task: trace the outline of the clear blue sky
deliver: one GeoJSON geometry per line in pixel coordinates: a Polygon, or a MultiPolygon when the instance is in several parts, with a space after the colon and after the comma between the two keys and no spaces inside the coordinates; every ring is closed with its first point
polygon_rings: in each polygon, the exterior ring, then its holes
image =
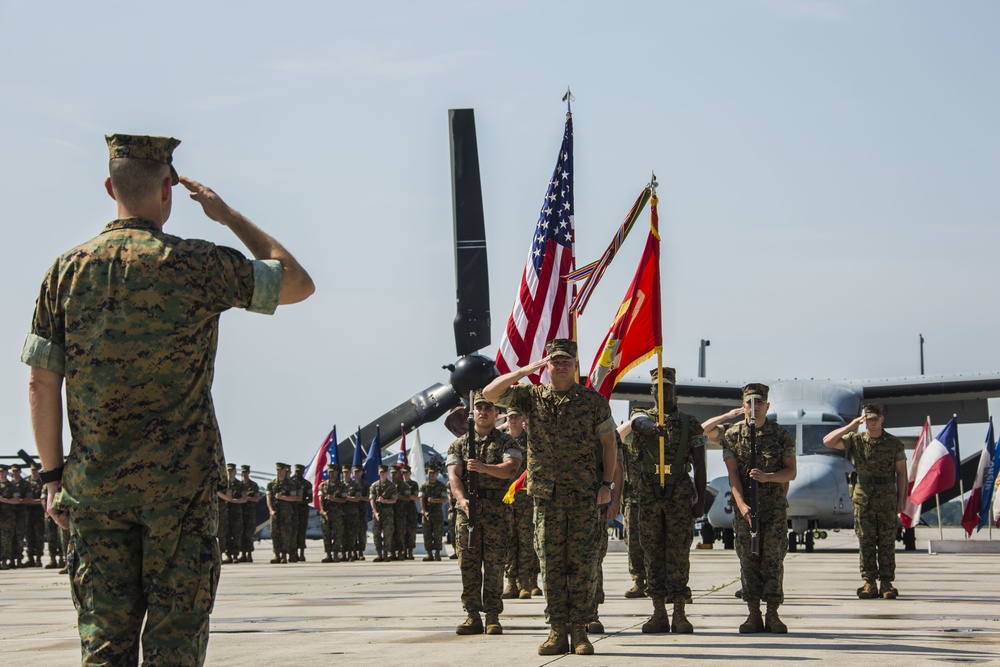
{"type": "MultiPolygon", "coordinates": [[[[999,370],[996,258],[1000,242],[1000,80],[1000,3],[904,0],[772,0],[610,3],[466,2],[173,2],[0,2],[0,197],[5,259],[0,265],[0,451],[33,450],[26,398],[27,368],[17,361],[41,277],[57,254],[97,233],[115,212],[101,185],[106,173],[105,132],[165,134],[184,141],[174,156],[179,171],[205,183],[288,246],[315,278],[317,295],[270,318],[238,312],[223,315],[215,394],[228,459],[268,471],[276,459],[306,462],[334,422],[343,435],[447,375],[440,367],[453,360],[454,286],[447,108],[476,108],[489,244],[494,347],[506,322],[562,132],[566,85],[575,92],[577,253],[580,264],[596,258],[653,169],[660,181],[666,359],[684,378],[696,375],[698,339],[710,338],[709,377],[734,379],[791,377],[868,378],[916,374],[919,332],[926,336],[929,373],[999,370]]],[[[602,282],[580,326],[581,359],[588,367],[636,267],[645,221],[602,282]]],[[[239,246],[227,230],[205,219],[196,205],[178,196],[167,231],[239,246]]],[[[443,450],[450,439],[442,426],[421,429],[423,440],[443,450]]]]}

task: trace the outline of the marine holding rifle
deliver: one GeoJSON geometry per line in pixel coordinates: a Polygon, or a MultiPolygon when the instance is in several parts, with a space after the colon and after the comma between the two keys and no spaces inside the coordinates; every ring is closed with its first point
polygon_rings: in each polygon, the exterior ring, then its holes
{"type": "Polygon", "coordinates": [[[626,452],[637,472],[634,489],[638,504],[638,526],[643,552],[648,594],[653,602],[654,614],[642,627],[642,633],[692,633],[694,628],[685,616],[685,604],[691,593],[688,584],[694,519],[703,515],[706,483],[704,436],[701,424],[692,416],[678,411],[675,392],[676,372],[672,367],[651,370],[653,404],[658,403],[658,387],[662,372],[662,420],[657,408],[633,410],[629,424],[633,436],[626,452]],[[668,618],[665,602],[673,602],[673,622],[668,618]],[[663,445],[663,475],[661,479],[660,449],[661,437],[663,445]],[[694,484],[688,473],[694,469],[694,484]]]}
{"type": "Polygon", "coordinates": [[[709,439],[721,444],[731,486],[736,546],[741,568],[742,595],[749,609],[748,619],[739,627],[740,633],[786,633],[788,628],[778,617],[778,609],[783,600],[783,562],[787,549],[787,514],[786,485],[796,476],[795,440],[789,433],[767,417],[769,387],[757,382],[743,387],[743,406],[707,421],[702,425],[709,439]],[[723,431],[720,424],[741,415],[743,420],[723,431]],[[760,600],[766,601],[766,616],[761,618],[760,600]]]}
{"type": "Polygon", "coordinates": [[[516,439],[494,427],[499,414],[495,405],[476,391],[473,401],[472,426],[468,434],[457,439],[450,445],[446,460],[451,488],[457,507],[457,538],[456,545],[463,584],[462,603],[468,618],[455,629],[458,635],[487,634],[496,635],[503,634],[498,615],[503,611],[502,597],[504,569],[514,530],[512,508],[501,501],[524,455],[516,439]],[[485,627],[480,613],[486,614],[485,627]]]}

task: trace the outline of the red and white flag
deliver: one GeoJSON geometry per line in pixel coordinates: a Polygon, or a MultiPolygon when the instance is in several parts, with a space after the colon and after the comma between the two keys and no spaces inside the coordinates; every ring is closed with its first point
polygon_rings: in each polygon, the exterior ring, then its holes
{"type": "MultiPolygon", "coordinates": [[[[502,375],[545,357],[545,343],[558,338],[576,339],[569,307],[575,295],[575,287],[564,277],[575,270],[575,244],[573,196],[573,135],[571,114],[567,114],[563,140],[555,170],[548,186],[523,272],[518,293],[496,357],[496,365],[502,375]]],[[[528,380],[536,385],[548,379],[544,368],[542,373],[529,376],[528,380]]]]}
{"type": "Polygon", "coordinates": [[[318,486],[329,478],[327,465],[332,464],[339,464],[337,445],[336,426],[334,426],[322,443],[313,458],[304,471],[304,477],[313,485],[313,495],[312,506],[320,510],[322,500],[318,491],[318,486]]]}
{"type": "Polygon", "coordinates": [[[660,277],[659,269],[660,241],[658,230],[657,199],[654,193],[652,197],[650,232],[634,278],[608,332],[597,353],[587,381],[587,386],[594,389],[610,400],[614,386],[624,374],[662,349],[660,277]]]}
{"type": "Polygon", "coordinates": [[[904,528],[912,528],[919,524],[922,504],[913,503],[912,492],[921,455],[931,440],[931,427],[930,418],[927,417],[913,452],[908,472],[908,481],[907,498],[904,511],[899,517],[904,528]]]}
{"type": "Polygon", "coordinates": [[[957,418],[953,417],[932,441],[927,446],[920,457],[910,498],[914,504],[921,504],[936,494],[951,489],[958,481],[957,446],[957,418]]]}

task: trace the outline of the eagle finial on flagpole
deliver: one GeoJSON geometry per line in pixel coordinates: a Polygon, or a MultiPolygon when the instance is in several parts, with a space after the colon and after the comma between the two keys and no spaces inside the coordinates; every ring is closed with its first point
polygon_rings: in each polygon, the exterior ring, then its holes
{"type": "Polygon", "coordinates": [[[571,115],[571,102],[575,101],[575,96],[573,96],[571,92],[568,86],[565,94],[562,98],[562,101],[565,101],[567,104],[567,115],[571,115]]]}

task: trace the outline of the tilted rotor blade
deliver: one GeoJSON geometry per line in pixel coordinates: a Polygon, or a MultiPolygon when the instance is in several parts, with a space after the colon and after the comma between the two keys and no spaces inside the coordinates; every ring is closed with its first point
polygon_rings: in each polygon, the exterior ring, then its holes
{"type": "Polygon", "coordinates": [[[449,115],[454,228],[457,295],[457,312],[454,324],[457,356],[461,357],[489,346],[491,324],[489,302],[489,287],[484,215],[474,115],[473,109],[451,109],[449,115]]]}
{"type": "MultiPolygon", "coordinates": [[[[459,397],[452,387],[436,383],[361,428],[361,443],[366,452],[375,434],[376,426],[380,426],[381,442],[382,450],[399,440],[401,423],[407,433],[426,423],[436,421],[461,402],[459,397]]],[[[341,464],[350,464],[353,458],[354,441],[351,437],[338,442],[338,456],[341,464]]]]}

